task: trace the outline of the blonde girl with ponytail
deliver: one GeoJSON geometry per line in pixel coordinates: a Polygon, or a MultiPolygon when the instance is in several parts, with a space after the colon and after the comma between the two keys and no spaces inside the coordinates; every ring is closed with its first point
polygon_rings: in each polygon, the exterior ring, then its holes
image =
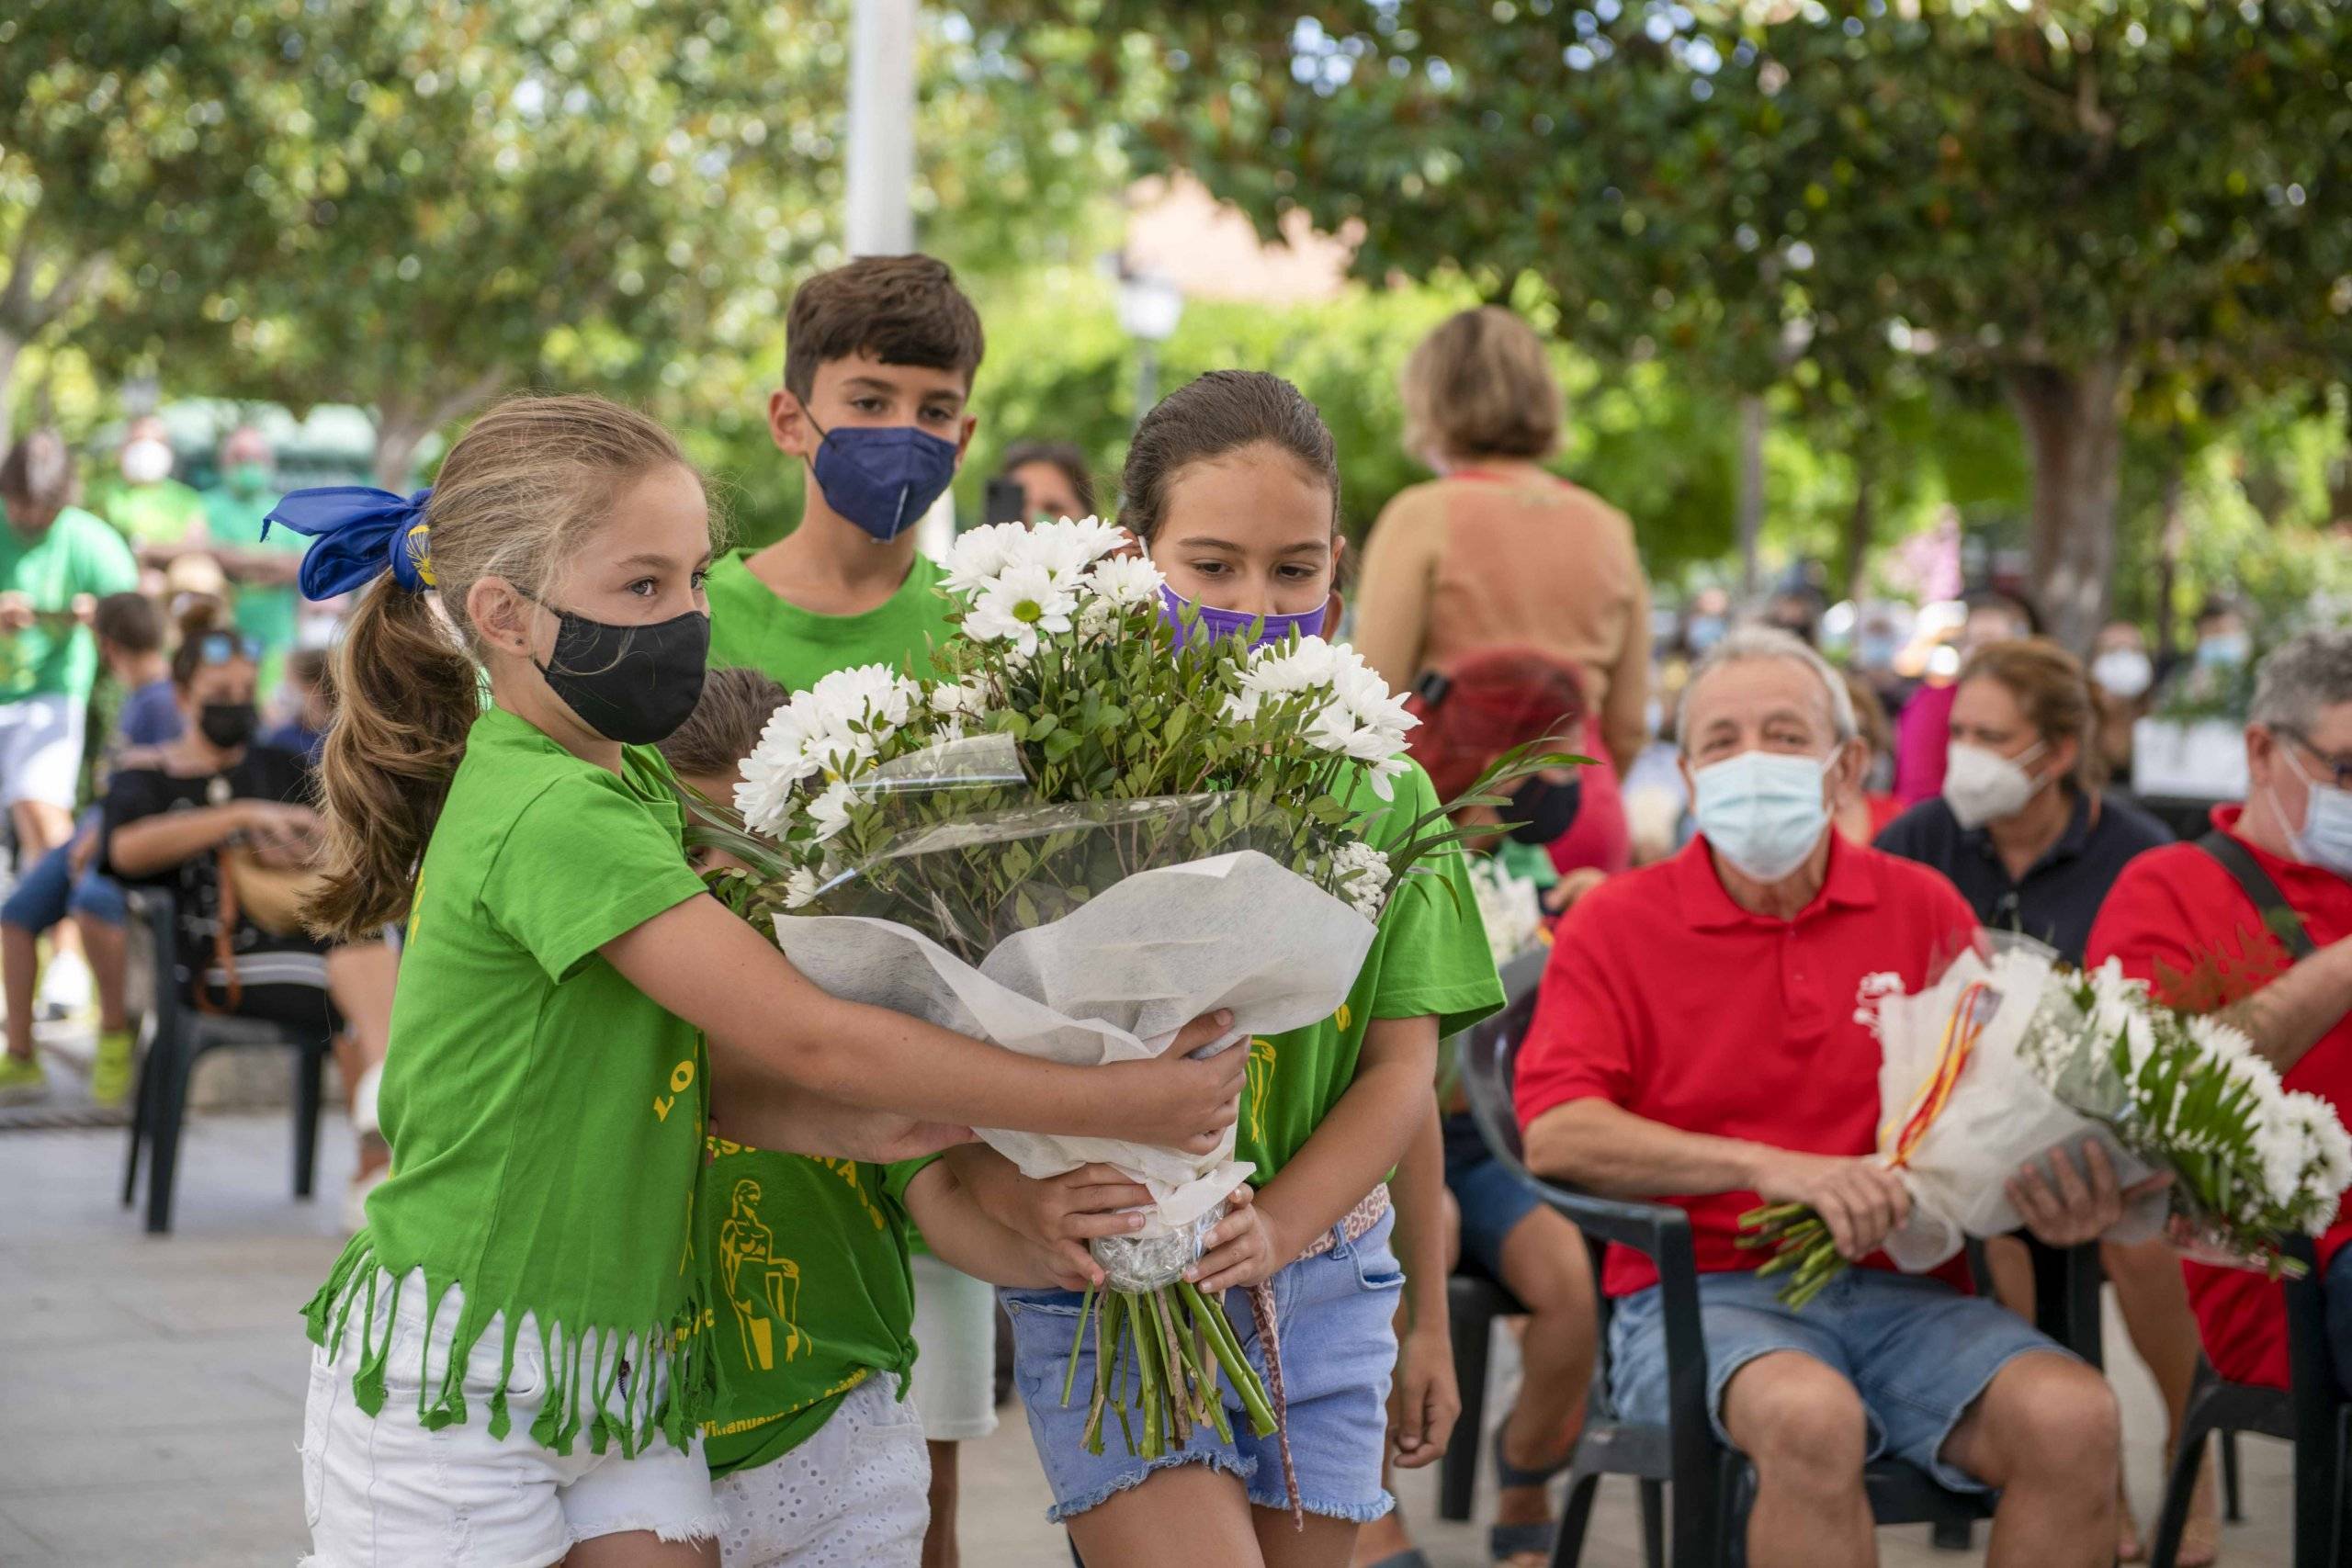
{"type": "Polygon", "coordinates": [[[516,398],[492,410],[450,451],[434,488],[407,498],[350,486],[288,495],[270,521],[314,537],[300,579],[309,598],[360,594],[335,667],[342,700],[322,762],[327,870],[309,917],[334,940],[405,923],[379,1111],[393,1168],[307,1314],[315,1348],[301,1460],[318,1568],[717,1563],[716,1521],[698,1436],[715,1313],[692,1254],[692,1201],[716,1071],[730,1138],[797,1152],[870,1160],[907,1158],[961,1138],[971,1122],[1203,1146],[1234,1120],[1242,1066],[1184,1059],[1219,1027],[1204,1020],[1156,1062],[1087,1070],[1041,1063],[814,988],[764,939],[710,897],[685,862],[675,783],[653,745],[685,719],[701,690],[709,633],[703,583],[716,536],[702,481],[661,425],[612,401],[579,396],[516,398]]]}

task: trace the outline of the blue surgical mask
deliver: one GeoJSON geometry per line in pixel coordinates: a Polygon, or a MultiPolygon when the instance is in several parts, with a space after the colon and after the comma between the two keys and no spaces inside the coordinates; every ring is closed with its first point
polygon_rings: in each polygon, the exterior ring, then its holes
{"type": "Polygon", "coordinates": [[[1830,820],[1822,784],[1832,759],[1752,750],[1694,771],[1693,812],[1698,828],[1712,847],[1742,874],[1762,883],[1777,883],[1799,867],[1818,843],[1830,820]]]}
{"type": "Polygon", "coordinates": [[[846,427],[829,432],[819,429],[822,440],[813,464],[814,476],[828,506],[880,542],[888,542],[915,524],[947,489],[955,475],[958,453],[957,445],[910,426],[846,427]]]}
{"type": "Polygon", "coordinates": [[[1294,633],[1300,636],[1321,636],[1329,615],[1329,603],[1306,613],[1258,615],[1195,604],[1161,583],[1161,620],[1174,630],[1179,649],[1193,640],[1210,642],[1248,636],[1252,626],[1263,623],[1250,644],[1252,649],[1289,640],[1294,633]],[[1184,617],[1189,610],[1197,617],[1189,627],[1184,617]]]}
{"type": "Polygon", "coordinates": [[[2206,638],[2199,643],[2196,651],[2196,660],[2201,667],[2239,668],[2246,663],[2250,654],[2250,641],[2244,634],[2227,634],[2206,638]]]}
{"type": "Polygon", "coordinates": [[[2273,785],[2270,799],[2297,861],[2324,869],[2352,879],[2352,792],[2310,778],[2290,747],[2281,744],[2280,750],[2309,788],[2302,828],[2288,829],[2273,785]]]}

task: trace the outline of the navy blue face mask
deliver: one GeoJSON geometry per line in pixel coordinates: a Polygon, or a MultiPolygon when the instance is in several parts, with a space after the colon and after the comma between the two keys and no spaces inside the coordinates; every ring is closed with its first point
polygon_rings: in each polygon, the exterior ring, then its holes
{"type": "Polygon", "coordinates": [[[828,506],[880,542],[888,542],[920,519],[947,489],[955,475],[958,451],[956,445],[910,426],[846,427],[830,433],[818,426],[822,440],[813,464],[814,475],[828,506]]]}

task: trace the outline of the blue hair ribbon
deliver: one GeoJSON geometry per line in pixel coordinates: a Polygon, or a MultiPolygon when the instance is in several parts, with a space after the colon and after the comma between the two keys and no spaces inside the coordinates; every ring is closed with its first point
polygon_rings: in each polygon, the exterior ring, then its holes
{"type": "Polygon", "coordinates": [[[418,593],[435,586],[425,512],[430,489],[420,490],[406,498],[371,487],[353,485],[303,489],[288,493],[265,518],[261,536],[265,541],[273,524],[317,540],[303,558],[297,581],[304,597],[316,603],[360,590],[389,570],[403,590],[418,593]]]}

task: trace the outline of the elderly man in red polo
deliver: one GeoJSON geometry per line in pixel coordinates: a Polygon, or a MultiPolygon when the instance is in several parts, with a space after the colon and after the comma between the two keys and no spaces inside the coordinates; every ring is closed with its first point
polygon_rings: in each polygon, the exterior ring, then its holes
{"type": "MultiPolygon", "coordinates": [[[[2119,1434],[2115,1403],[2101,1376],[1993,1302],[1965,1293],[1964,1270],[1932,1279],[1897,1274],[1878,1247],[1908,1211],[1905,1188],[1874,1158],[1879,1045],[1855,1018],[1859,982],[1881,972],[1920,986],[1973,937],[1973,914],[1936,872],[1848,842],[1829,827],[1832,807],[1867,767],[1846,687],[1815,652],[1785,633],[1747,627],[1716,645],[1685,689],[1679,734],[1701,836],[1678,857],[1609,882],[1579,902],[1561,930],[1516,1077],[1529,1164],[1542,1174],[1608,1195],[1663,1199],[1689,1212],[1698,1268],[1710,1413],[1720,1437],[1750,1458],[1758,1481],[1747,1544],[1756,1568],[1840,1568],[1875,1562],[1874,1530],[1860,1472],[1880,1453],[1908,1460],[1955,1490],[2000,1490],[1989,1562],[2104,1568],[2114,1556],[2119,1434]],[[1736,1248],[1737,1217],[1759,1199],[1813,1204],[1856,1268],[1800,1312],[1777,1302],[1781,1279],[1755,1277],[1759,1254],[1736,1248]]],[[[1613,1396],[1629,1417],[1663,1419],[1668,1400],[1662,1311],[1654,1268],[1622,1247],[1606,1259],[1613,1396]]],[[[2120,1213],[2120,1196],[2103,1168],[2087,1182],[2067,1164],[2050,1185],[2021,1178],[2021,1203],[2046,1239],[2066,1246],[2096,1235],[2120,1213]]]]}
{"type": "MultiPolygon", "coordinates": [[[[2352,632],[2328,631],[2296,637],[2264,660],[2245,734],[2250,785],[2245,805],[2217,809],[2208,839],[2152,851],[2126,865],[2101,908],[2086,951],[2092,964],[2112,956],[2169,1004],[2199,1011],[2219,1011],[2244,1028],[2291,1088],[2320,1095],[2352,1122],[2352,632]]],[[[2284,1387],[2289,1377],[2281,1288],[2256,1272],[2187,1264],[2188,1288],[2207,1357],[2228,1380],[2284,1387]]],[[[2352,1224],[2342,1213],[2317,1243],[2336,1373],[2352,1389],[2352,1224]]]]}

